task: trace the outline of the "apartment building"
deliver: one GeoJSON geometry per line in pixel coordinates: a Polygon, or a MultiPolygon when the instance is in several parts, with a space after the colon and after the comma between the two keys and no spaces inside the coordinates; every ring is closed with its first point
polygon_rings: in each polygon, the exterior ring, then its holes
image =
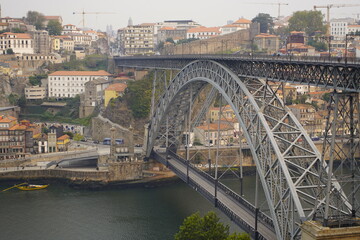
{"type": "Polygon", "coordinates": [[[154,24],[150,23],[142,23],[144,24],[129,26],[118,31],[118,36],[120,48],[120,53],[125,55],[144,54],[148,53],[152,53],[154,49],[154,24]]]}
{"type": "Polygon", "coordinates": [[[78,94],[84,93],[85,87],[85,83],[92,80],[96,79],[101,78],[108,80],[110,75],[108,72],[101,70],[97,71],[59,71],[52,73],[48,75],[48,91],[49,97],[56,97],[67,98],[74,97],[78,94]]]}
{"type": "Polygon", "coordinates": [[[9,116],[0,116],[0,160],[13,159],[20,159],[25,157],[30,154],[33,150],[33,133],[36,132],[36,128],[28,121],[24,120],[19,123],[15,117],[9,116]]]}
{"type": "Polygon", "coordinates": [[[30,34],[24,33],[17,33],[5,32],[7,33],[0,34],[0,54],[6,54],[7,49],[12,49],[14,53],[19,54],[33,54],[34,52],[34,41],[30,34]]]}
{"type": "Polygon", "coordinates": [[[219,139],[219,145],[223,146],[229,143],[233,143],[234,133],[234,129],[232,125],[231,124],[221,123],[211,123],[209,124],[201,125],[197,127],[194,128],[194,133],[195,139],[199,140],[200,143],[204,145],[210,144],[217,145],[219,139]]]}

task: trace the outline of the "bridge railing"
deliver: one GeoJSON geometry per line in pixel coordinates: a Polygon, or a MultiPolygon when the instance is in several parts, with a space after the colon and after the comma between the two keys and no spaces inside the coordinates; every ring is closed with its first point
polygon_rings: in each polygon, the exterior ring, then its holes
{"type": "Polygon", "coordinates": [[[219,59],[230,60],[234,59],[255,60],[274,60],[292,62],[292,61],[307,62],[332,63],[360,64],[360,59],[353,57],[336,57],[306,56],[284,55],[278,55],[256,54],[251,55],[247,54],[178,54],[176,55],[167,55],[145,56],[134,56],[120,57],[126,59],[167,59],[187,59],[191,60],[200,59],[219,59]]]}
{"type": "MultiPolygon", "coordinates": [[[[217,185],[224,193],[232,198],[237,202],[241,204],[249,211],[254,214],[255,214],[256,210],[256,208],[249,202],[231,189],[222,183],[218,181],[217,185]]],[[[171,151],[168,151],[168,154],[172,157],[186,165],[187,164],[189,164],[189,166],[192,170],[196,172],[201,176],[212,183],[215,184],[216,180],[211,176],[200,169],[191,164],[186,160],[175,153],[171,151]]],[[[259,219],[268,225],[269,227],[274,228],[273,222],[272,219],[262,212],[258,210],[258,215],[259,219]]]]}

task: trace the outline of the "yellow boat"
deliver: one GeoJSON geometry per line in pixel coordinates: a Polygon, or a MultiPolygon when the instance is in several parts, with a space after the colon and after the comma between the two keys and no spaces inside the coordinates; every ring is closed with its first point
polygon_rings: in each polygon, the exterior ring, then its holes
{"type": "Polygon", "coordinates": [[[21,186],[17,186],[18,189],[26,191],[37,190],[44,189],[48,187],[50,185],[40,185],[28,184],[30,185],[21,186]]]}

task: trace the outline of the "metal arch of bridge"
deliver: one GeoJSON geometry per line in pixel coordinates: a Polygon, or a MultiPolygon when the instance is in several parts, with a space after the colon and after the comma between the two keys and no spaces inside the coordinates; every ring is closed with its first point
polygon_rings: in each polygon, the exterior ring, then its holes
{"type": "MultiPolygon", "coordinates": [[[[186,117],[190,109],[189,99],[193,98],[206,84],[210,84],[219,91],[234,111],[250,147],[265,194],[273,220],[276,233],[278,239],[294,239],[300,236],[300,225],[303,221],[311,220],[316,211],[317,216],[323,215],[325,200],[324,192],[319,191],[319,186],[325,186],[327,181],[321,178],[327,172],[326,163],[321,161],[321,155],[299,122],[265,82],[254,78],[247,78],[241,79],[226,67],[214,61],[194,61],[181,70],[171,82],[164,94],[159,100],[151,120],[148,138],[147,155],[149,156],[154,146],[162,139],[158,136],[168,136],[168,141],[175,145],[179,144],[178,139],[184,130],[183,126],[186,121],[186,117]],[[165,133],[165,122],[171,122],[170,130],[165,133]]],[[[333,181],[331,187],[330,208],[337,209],[336,202],[340,200],[346,202],[343,209],[338,210],[350,215],[351,207],[337,182],[333,181]]]]}
{"type": "Polygon", "coordinates": [[[360,61],[347,64],[335,61],[328,61],[324,59],[316,57],[289,57],[258,56],[218,55],[177,55],[161,56],[139,57],[114,57],[117,66],[162,69],[175,69],[180,70],[192,61],[199,60],[214,60],[229,68],[239,76],[248,77],[262,77],[277,82],[285,82],[297,84],[309,85],[332,89],[349,91],[350,92],[360,92],[360,61]]]}

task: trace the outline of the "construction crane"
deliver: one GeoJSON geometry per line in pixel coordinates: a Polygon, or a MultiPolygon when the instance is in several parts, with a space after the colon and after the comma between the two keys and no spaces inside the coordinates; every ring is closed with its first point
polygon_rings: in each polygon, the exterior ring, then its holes
{"type": "Polygon", "coordinates": [[[84,10],[81,12],[73,12],[73,14],[82,14],[82,18],[83,28],[85,27],[85,15],[88,14],[117,14],[114,12],[85,12],[84,10]]]}
{"type": "Polygon", "coordinates": [[[278,19],[280,19],[280,13],[281,5],[290,5],[287,3],[279,3],[281,2],[275,3],[257,3],[250,2],[246,4],[254,4],[269,5],[278,5],[278,19]]]}
{"type": "Polygon", "coordinates": [[[319,8],[326,8],[327,10],[327,34],[326,34],[329,38],[330,34],[330,9],[333,8],[351,7],[360,6],[360,4],[327,4],[329,5],[318,6],[314,5],[314,9],[315,11],[319,8]]]}

